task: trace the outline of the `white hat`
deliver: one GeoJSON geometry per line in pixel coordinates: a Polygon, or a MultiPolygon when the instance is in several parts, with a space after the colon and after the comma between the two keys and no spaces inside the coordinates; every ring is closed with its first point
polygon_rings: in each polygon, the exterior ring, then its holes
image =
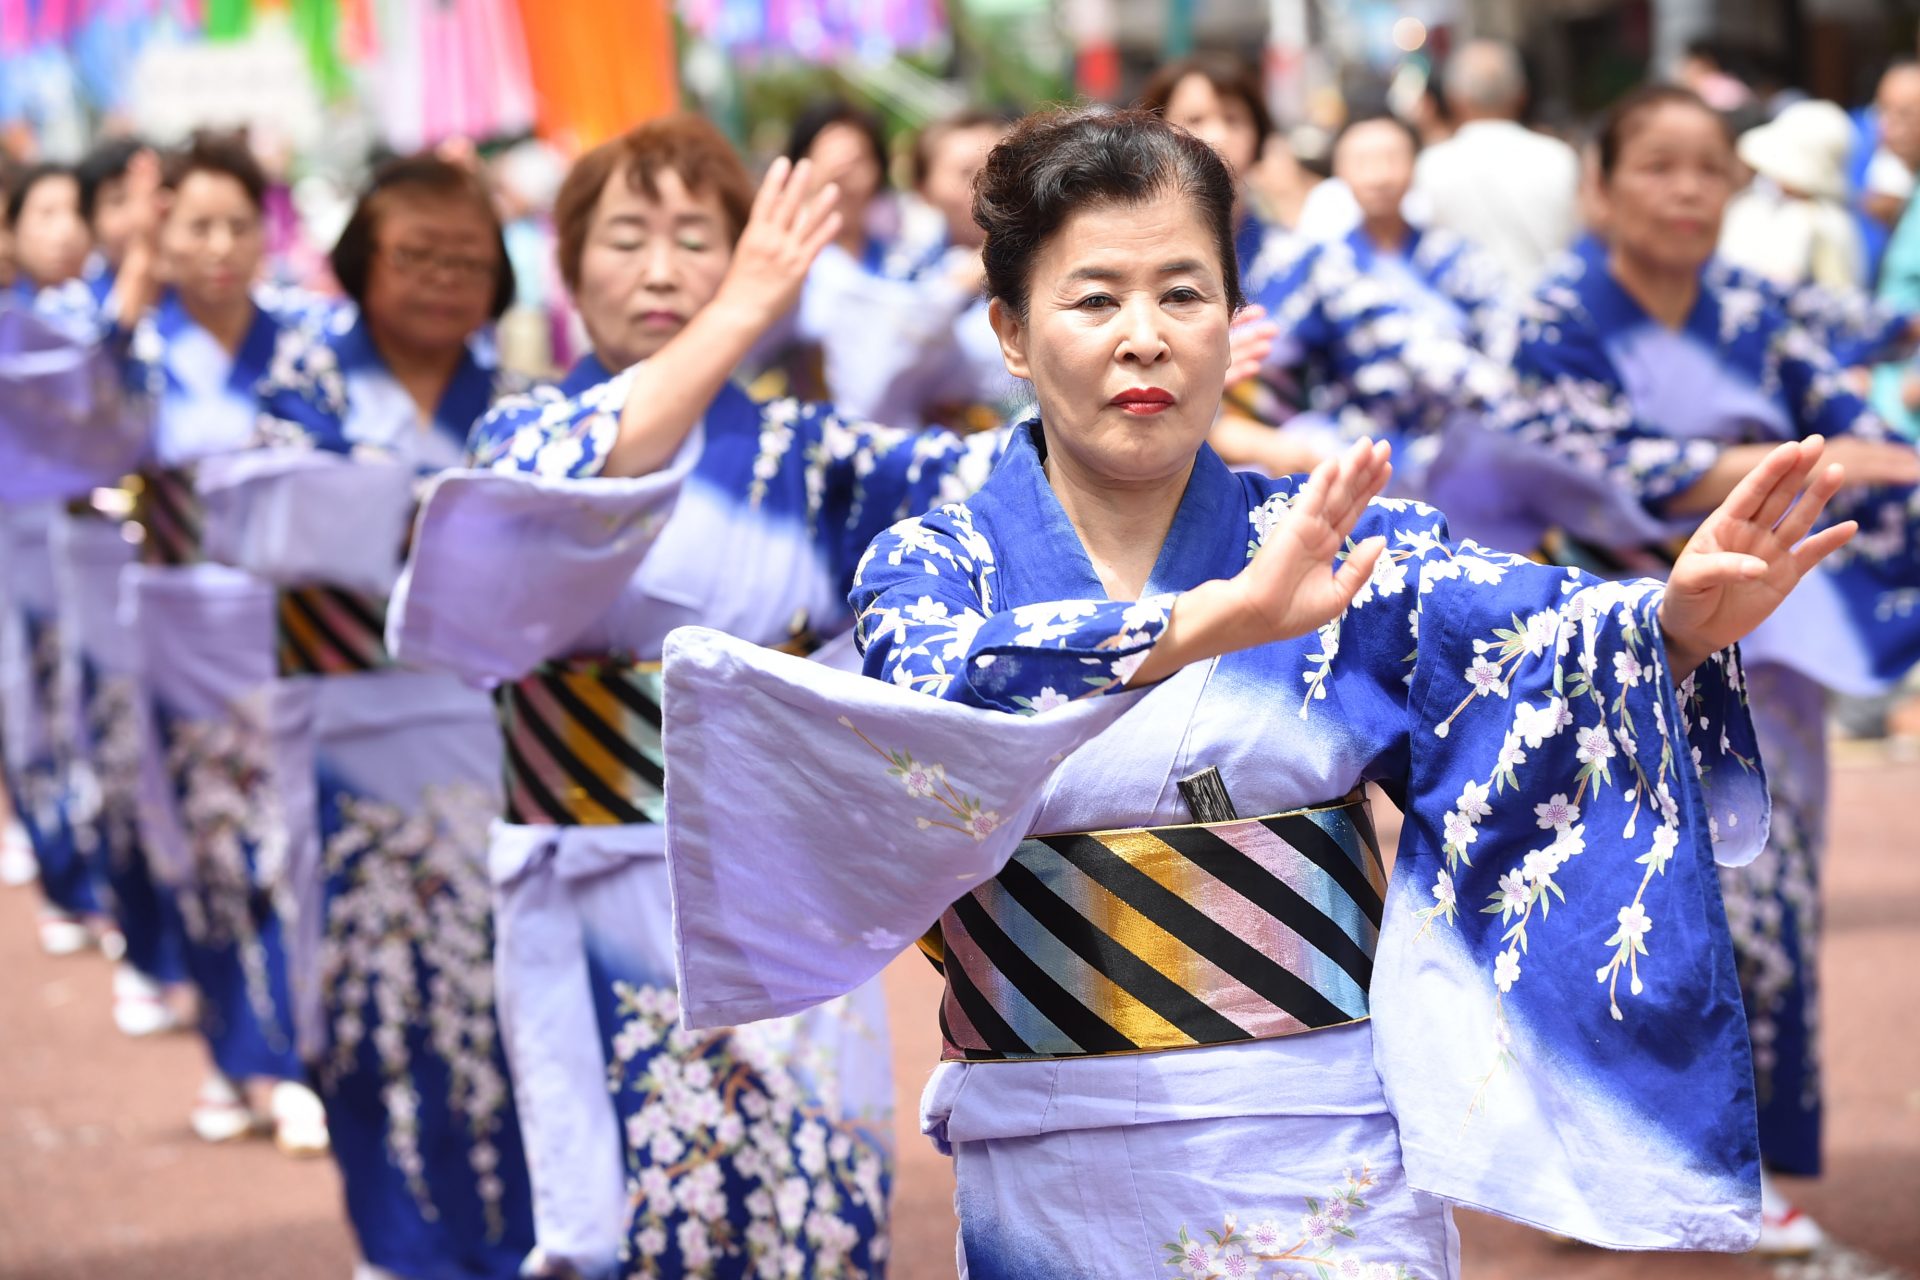
{"type": "Polygon", "coordinates": [[[1782,187],[1820,198],[1844,200],[1848,197],[1847,168],[1855,140],[1854,124],[1843,108],[1823,100],[1803,100],[1786,107],[1773,121],[1746,132],[1738,141],[1738,155],[1751,169],[1782,187]]]}

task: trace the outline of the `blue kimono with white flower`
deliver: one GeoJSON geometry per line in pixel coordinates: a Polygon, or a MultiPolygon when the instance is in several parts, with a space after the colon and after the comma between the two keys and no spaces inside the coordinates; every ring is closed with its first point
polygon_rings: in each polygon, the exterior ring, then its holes
{"type": "Polygon", "coordinates": [[[1329,450],[1363,435],[1396,443],[1396,485],[1416,494],[1448,424],[1464,415],[1476,416],[1503,400],[1509,384],[1497,362],[1462,340],[1460,329],[1422,314],[1417,294],[1410,295],[1389,278],[1365,271],[1348,244],[1309,240],[1283,228],[1269,227],[1250,260],[1243,258],[1243,286],[1247,302],[1262,305],[1280,330],[1255,387],[1234,387],[1228,405],[1256,418],[1320,438],[1329,450]]]}
{"type": "Polygon", "coordinates": [[[1403,299],[1436,324],[1482,350],[1498,352],[1508,349],[1517,303],[1498,261],[1464,238],[1440,228],[1410,228],[1406,242],[1396,251],[1384,251],[1370,238],[1364,226],[1356,226],[1344,240],[1363,274],[1392,282],[1403,299]]]}
{"type": "MultiPolygon", "coordinates": [[[[1755,1239],[1758,1200],[1747,1036],[1712,864],[1749,857],[1765,834],[1765,795],[1733,653],[1717,654],[1676,688],[1659,634],[1657,582],[1611,583],[1450,540],[1437,512],[1402,500],[1377,500],[1352,536],[1386,535],[1389,550],[1347,613],[1313,634],[1193,665],[1143,693],[1123,686],[1157,641],[1180,591],[1238,572],[1297,492],[1299,483],[1235,475],[1203,448],[1141,601],[1109,601],[1041,468],[1037,423],[1027,424],[975,498],[894,527],[874,542],[854,586],[867,683],[685,630],[667,646],[669,834],[685,1016],[697,1028],[795,1012],[865,980],[965,894],[997,876],[1029,833],[1100,832],[1192,822],[1176,781],[1211,765],[1243,817],[1303,809],[1373,783],[1406,815],[1382,917],[1350,925],[1371,956],[1371,1018],[1275,1038],[1210,1041],[1173,1051],[941,1065],[926,1094],[923,1127],[956,1153],[966,1273],[983,1278],[1259,1274],[1280,1260],[1357,1276],[1457,1276],[1440,1196],[1613,1247],[1744,1249],[1755,1239]],[[1102,1173],[1123,1179],[1117,1191],[1074,1192],[1102,1173]]],[[[995,935],[1045,972],[1068,975],[1080,962],[1051,939],[1072,912],[1110,929],[1099,896],[1047,905],[1012,890],[995,935]]],[[[1231,931],[1241,918],[1220,860],[1188,868],[1179,896],[1231,931]]],[[[1108,964],[1109,977],[1158,1009],[1171,998],[1108,964]]],[[[1208,944],[1226,965],[1255,963],[1222,937],[1208,944]]]]}
{"type": "Polygon", "coordinates": [[[259,389],[261,447],[202,473],[209,554],[270,582],[276,663],[261,686],[272,712],[272,756],[287,793],[287,877],[295,910],[289,945],[298,1040],[323,1100],[351,1223],[366,1261],[411,1280],[514,1277],[533,1241],[527,1176],[495,1012],[491,964],[493,937],[484,861],[488,818],[498,805],[500,756],[486,696],[448,675],[402,669],[383,650],[381,617],[400,566],[419,479],[459,460],[470,427],[508,387],[483,336],[471,342],[430,417],[423,416],[382,360],[362,315],[347,307],[283,341],[259,389]]]}
{"type": "MultiPolygon", "coordinates": [[[[1528,415],[1504,440],[1484,433],[1451,441],[1435,500],[1464,508],[1487,537],[1519,550],[1538,545],[1549,530],[1560,555],[1604,573],[1661,573],[1700,517],[1670,517],[1666,507],[1730,445],[1824,436],[1886,441],[1889,431],[1847,386],[1820,330],[1809,329],[1779,290],[1715,262],[1705,268],[1695,309],[1677,331],[1656,324],[1612,277],[1602,257],[1589,254],[1548,279],[1525,312],[1516,362],[1528,415]]],[[[1870,694],[1901,678],[1920,658],[1920,489],[1845,490],[1830,506],[1828,520],[1859,519],[1862,533],[1806,579],[1743,646],[1751,672],[1754,710],[1773,778],[1773,839],[1760,859],[1725,876],[1724,887],[1753,1029],[1764,1152],[1771,1167],[1805,1175],[1819,1171],[1820,1116],[1815,965],[1827,773],[1822,690],[1870,694]]]]}
{"type": "Polygon", "coordinates": [[[510,776],[507,818],[495,828],[492,851],[505,1027],[533,1174],[540,1253],[588,1274],[748,1277],[772,1273],[878,1276],[885,1272],[891,1093],[884,1000],[873,986],[799,1018],[696,1037],[679,1030],[665,866],[657,674],[635,665],[656,662],[670,631],[692,623],[799,651],[848,628],[845,594],[865,545],[886,524],[978,486],[997,441],[900,431],[844,418],[828,405],[756,401],[733,385],[721,390],[675,459],[655,475],[623,479],[602,474],[631,382],[588,358],[557,388],[501,404],[473,434],[474,472],[441,477],[426,501],[390,628],[400,657],[497,685],[510,776]],[[472,591],[482,574],[496,589],[472,591]]]}

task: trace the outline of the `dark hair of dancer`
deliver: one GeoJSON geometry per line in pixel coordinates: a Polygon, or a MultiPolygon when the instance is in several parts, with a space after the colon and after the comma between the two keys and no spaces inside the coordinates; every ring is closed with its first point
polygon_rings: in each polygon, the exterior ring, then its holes
{"type": "Polygon", "coordinates": [[[1240,100],[1249,111],[1256,131],[1256,157],[1274,130],[1274,123],[1264,97],[1264,88],[1258,70],[1242,58],[1223,53],[1200,53],[1180,59],[1159,68],[1149,80],[1137,104],[1143,109],[1163,116],[1179,84],[1190,76],[1198,75],[1207,81],[1217,95],[1240,100]]]}
{"type": "Polygon", "coordinates": [[[1114,205],[1137,205],[1171,192],[1192,201],[1212,229],[1230,310],[1244,305],[1233,238],[1234,179],[1213,148],[1149,111],[1081,108],[1026,117],[990,154],[977,180],[972,216],[986,234],[984,254],[987,292],[1025,320],[1033,261],[1070,216],[1085,209],[1114,205]]]}
{"type": "Polygon", "coordinates": [[[410,200],[467,202],[482,213],[494,229],[497,244],[496,279],[489,314],[497,320],[514,301],[515,282],[497,212],[484,182],[468,169],[429,153],[391,160],[379,168],[355,208],[329,258],[334,273],[345,293],[358,304],[364,303],[372,261],[377,251],[377,227],[386,209],[410,200]]]}

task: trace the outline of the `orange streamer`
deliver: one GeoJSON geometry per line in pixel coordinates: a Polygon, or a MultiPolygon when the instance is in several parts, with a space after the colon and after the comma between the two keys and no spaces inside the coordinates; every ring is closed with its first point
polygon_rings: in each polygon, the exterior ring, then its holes
{"type": "Polygon", "coordinates": [[[591,147],[645,120],[673,111],[678,103],[677,66],[668,0],[518,0],[530,60],[539,133],[568,150],[591,147]]]}

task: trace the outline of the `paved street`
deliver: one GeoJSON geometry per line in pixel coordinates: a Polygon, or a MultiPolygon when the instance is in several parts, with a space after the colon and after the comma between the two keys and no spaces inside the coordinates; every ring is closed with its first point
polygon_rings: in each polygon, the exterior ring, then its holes
{"type": "MultiPolygon", "coordinates": [[[[99,958],[48,960],[33,947],[31,891],[0,891],[0,1144],[0,1279],[9,1280],[347,1280],[353,1252],[339,1212],[339,1183],[328,1161],[290,1163],[264,1142],[208,1149],[190,1137],[184,1117],[201,1069],[200,1047],[189,1035],[131,1043],[110,1029],[108,966],[99,958]]],[[[1831,1117],[1828,1178],[1797,1190],[1806,1208],[1855,1249],[1803,1264],[1771,1267],[1746,1259],[1607,1254],[1558,1244],[1528,1230],[1477,1218],[1462,1219],[1469,1280],[1694,1280],[1865,1280],[1920,1273],[1920,758],[1847,752],[1838,771],[1824,960],[1831,1117]]],[[[939,990],[929,967],[909,954],[888,975],[896,1029],[901,1153],[894,1280],[937,1280],[952,1275],[953,1233],[949,1169],[913,1131],[916,1094],[937,1051],[931,1011],[939,990]]]]}

